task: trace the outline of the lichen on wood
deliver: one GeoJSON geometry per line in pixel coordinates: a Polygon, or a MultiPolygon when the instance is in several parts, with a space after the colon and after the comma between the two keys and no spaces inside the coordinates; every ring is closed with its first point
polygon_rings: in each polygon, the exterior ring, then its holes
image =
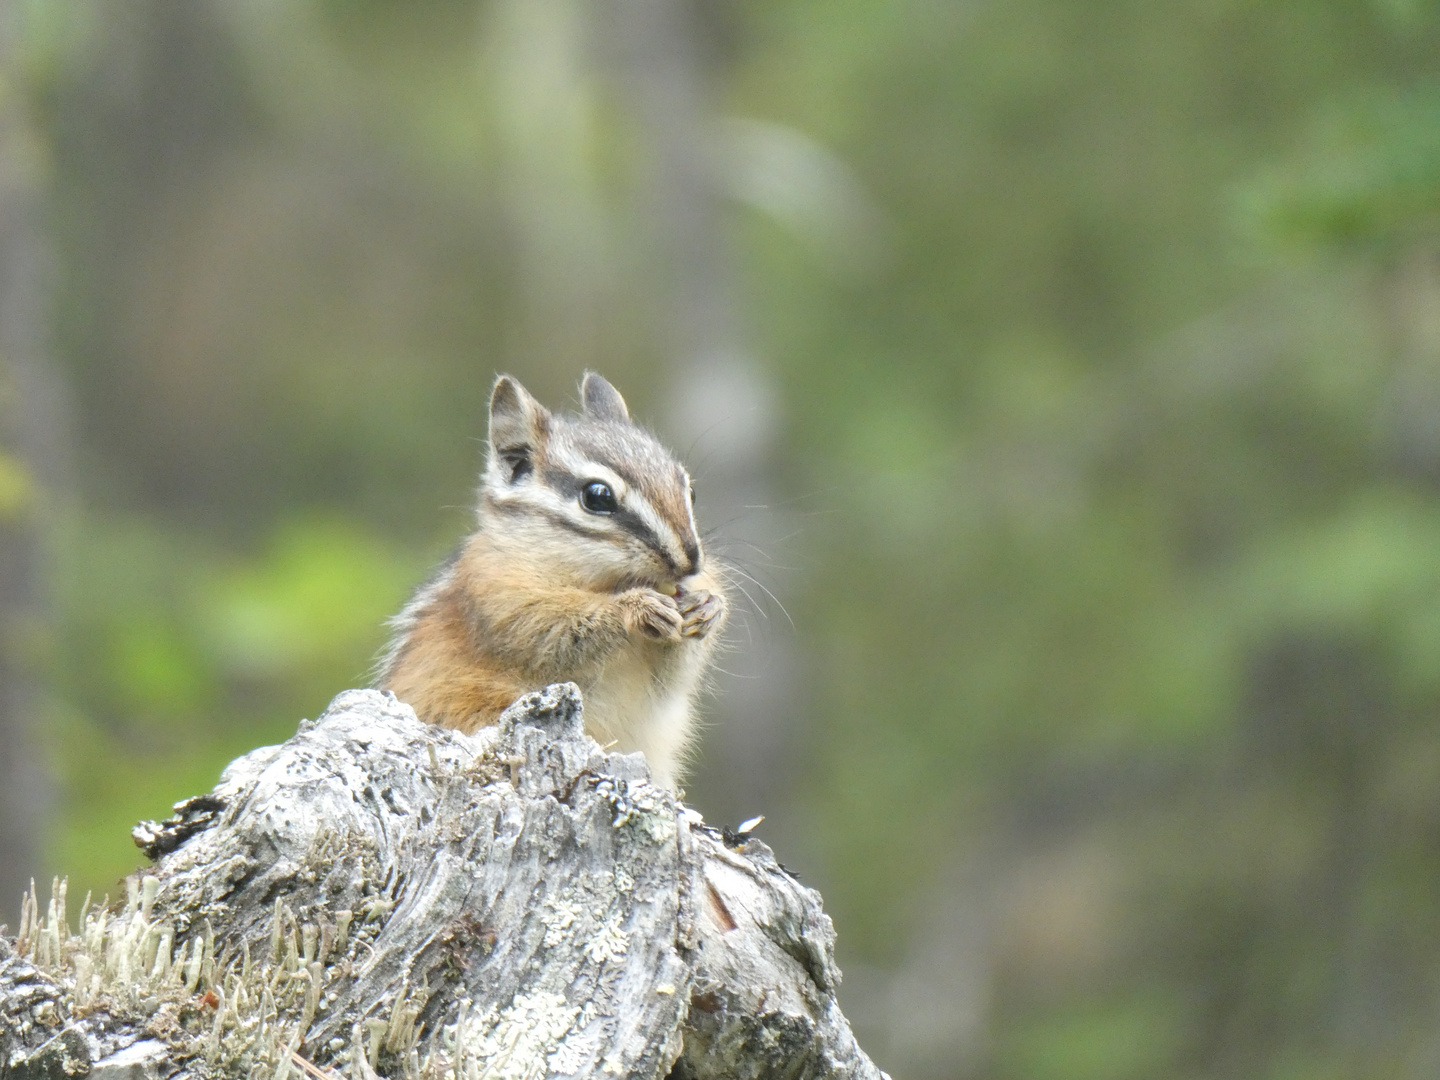
{"type": "Polygon", "coordinates": [[[721,836],[650,778],[642,756],[606,753],[584,733],[579,690],[562,683],[520,699],[494,727],[469,735],[420,723],[407,706],[377,691],[348,691],[282,746],[260,748],[231,763],[213,792],[178,804],[173,819],[138,825],[135,840],[159,861],[129,879],[123,903],[82,904],[72,927],[65,884],[57,881],[45,908],[32,888],[14,942],[0,942],[0,1080],[161,1080],[167,1078],[517,1080],[546,1077],[882,1077],[856,1044],[835,1001],[834,933],[817,894],[799,884],[758,840],[721,836]]]}

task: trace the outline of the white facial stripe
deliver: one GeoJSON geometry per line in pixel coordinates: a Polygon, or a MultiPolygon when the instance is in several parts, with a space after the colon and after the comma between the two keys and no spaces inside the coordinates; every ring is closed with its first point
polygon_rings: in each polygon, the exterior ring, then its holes
{"type": "Polygon", "coordinates": [[[590,464],[587,459],[577,454],[562,442],[557,441],[550,444],[547,449],[548,464],[578,476],[583,474],[590,464]]]}
{"type": "Polygon", "coordinates": [[[694,514],[693,481],[687,472],[685,475],[686,489],[684,502],[686,511],[689,534],[699,538],[698,525],[695,519],[694,514]]]}
{"type": "Polygon", "coordinates": [[[627,487],[623,479],[606,465],[575,453],[569,448],[559,444],[553,444],[549,449],[549,463],[551,467],[570,474],[583,483],[597,480],[608,484],[618,500],[623,500],[627,487]]]}

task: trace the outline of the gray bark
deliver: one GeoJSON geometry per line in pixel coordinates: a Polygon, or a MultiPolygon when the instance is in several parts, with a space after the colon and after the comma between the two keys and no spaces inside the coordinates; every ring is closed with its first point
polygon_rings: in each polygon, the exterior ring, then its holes
{"type": "Polygon", "coordinates": [[[213,793],[178,804],[175,818],[136,827],[136,841],[159,861],[130,880],[126,904],[83,909],[72,930],[63,882],[43,912],[32,890],[14,943],[0,941],[0,1076],[7,1080],[138,1080],[165,1077],[507,1077],[883,1077],[858,1047],[835,1000],[834,932],[816,893],[797,882],[759,841],[717,833],[650,779],[642,756],[608,754],[583,733],[579,693],[570,683],[524,697],[493,727],[472,736],[419,723],[410,708],[377,691],[348,691],[284,745],[259,749],[230,764],[213,793]]]}

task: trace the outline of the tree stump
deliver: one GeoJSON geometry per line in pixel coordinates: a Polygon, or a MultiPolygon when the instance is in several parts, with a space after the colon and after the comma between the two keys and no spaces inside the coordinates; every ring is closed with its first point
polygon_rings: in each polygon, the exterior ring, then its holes
{"type": "Polygon", "coordinates": [[[83,909],[72,929],[62,881],[43,912],[32,887],[16,938],[0,941],[0,1080],[150,1080],[244,1076],[269,1080],[596,1077],[758,1078],[883,1077],[858,1046],[835,1000],[834,931],[817,894],[794,879],[760,841],[717,832],[650,779],[642,755],[607,754],[583,732],[581,695],[572,684],[558,684],[518,700],[494,727],[469,735],[420,723],[407,706],[376,690],[347,691],[283,745],[258,749],[231,763],[212,793],[177,804],[175,818],[138,825],[135,838],[157,865],[130,878],[125,903],[83,909]]]}

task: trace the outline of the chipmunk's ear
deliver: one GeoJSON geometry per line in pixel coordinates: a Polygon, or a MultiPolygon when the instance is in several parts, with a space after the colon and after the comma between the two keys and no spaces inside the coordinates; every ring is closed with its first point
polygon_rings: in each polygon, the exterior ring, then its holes
{"type": "Polygon", "coordinates": [[[584,412],[589,417],[595,419],[629,424],[630,419],[625,401],[618,391],[604,378],[593,372],[587,372],[582,379],[581,394],[584,412]]]}
{"type": "Polygon", "coordinates": [[[537,450],[547,437],[551,418],[549,412],[513,377],[504,374],[497,379],[492,391],[489,415],[489,444],[492,464],[502,466],[507,482],[518,482],[533,469],[533,461],[537,450]]]}

